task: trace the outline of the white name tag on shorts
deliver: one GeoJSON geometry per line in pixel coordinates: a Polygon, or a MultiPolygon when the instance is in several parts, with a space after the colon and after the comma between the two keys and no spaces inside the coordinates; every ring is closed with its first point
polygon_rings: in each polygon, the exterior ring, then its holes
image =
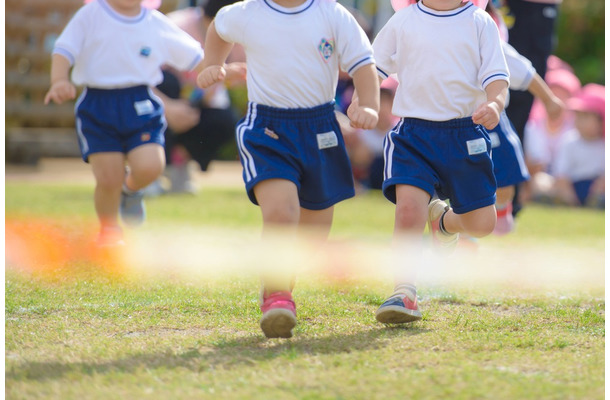
{"type": "Polygon", "coordinates": [[[487,149],[486,143],[484,138],[480,138],[478,139],[470,140],[466,142],[468,150],[469,155],[474,155],[484,153],[488,150],[487,149]]]}
{"type": "Polygon", "coordinates": [[[489,135],[491,142],[491,146],[492,148],[496,148],[500,146],[501,143],[498,134],[495,132],[490,132],[489,135]]]}
{"type": "Polygon", "coordinates": [[[153,113],[154,109],[154,106],[151,100],[147,99],[147,100],[138,101],[134,103],[134,105],[137,115],[139,116],[153,113]]]}
{"type": "Polygon", "coordinates": [[[317,134],[318,149],[324,149],[337,146],[338,144],[338,140],[336,134],[332,131],[330,132],[323,133],[317,134]]]}

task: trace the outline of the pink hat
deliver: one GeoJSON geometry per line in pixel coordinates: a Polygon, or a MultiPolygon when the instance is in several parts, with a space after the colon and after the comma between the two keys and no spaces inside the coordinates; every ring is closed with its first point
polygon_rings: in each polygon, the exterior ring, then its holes
{"type": "MultiPolygon", "coordinates": [[[[391,0],[391,4],[394,10],[397,11],[404,8],[408,6],[416,3],[416,0],[391,0]]],[[[488,0],[471,0],[475,5],[485,10],[486,6],[487,6],[488,0]]]]}
{"type": "Polygon", "coordinates": [[[580,89],[581,85],[580,81],[577,76],[568,70],[564,69],[555,69],[547,71],[545,75],[544,79],[549,87],[553,86],[557,86],[562,88],[566,90],[571,96],[575,95],[580,89]]]}
{"type": "Polygon", "coordinates": [[[380,89],[387,89],[393,92],[395,92],[397,87],[398,87],[398,82],[394,77],[390,76],[384,80],[380,85],[380,89]]]}
{"type": "Polygon", "coordinates": [[[561,59],[555,55],[550,55],[547,59],[547,71],[559,69],[564,69],[569,71],[572,72],[574,71],[572,66],[565,61],[561,59]]]}
{"type": "MultiPolygon", "coordinates": [[[[144,8],[151,9],[159,9],[160,6],[162,2],[162,0],[142,0],[141,4],[144,8]]],[[[85,5],[86,4],[91,2],[95,0],[84,0],[85,5]]]]}
{"type": "Polygon", "coordinates": [[[574,96],[567,101],[567,105],[570,109],[575,111],[590,112],[596,113],[603,119],[605,119],[605,86],[593,83],[591,83],[586,85],[574,96]]]}

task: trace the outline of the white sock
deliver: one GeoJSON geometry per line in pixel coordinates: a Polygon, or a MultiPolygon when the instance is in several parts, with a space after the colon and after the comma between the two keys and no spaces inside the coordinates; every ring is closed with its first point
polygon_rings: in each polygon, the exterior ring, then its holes
{"type": "Polygon", "coordinates": [[[392,295],[399,295],[408,297],[410,300],[414,301],[416,298],[416,286],[413,284],[402,283],[396,285],[394,290],[394,294],[392,295]]]}

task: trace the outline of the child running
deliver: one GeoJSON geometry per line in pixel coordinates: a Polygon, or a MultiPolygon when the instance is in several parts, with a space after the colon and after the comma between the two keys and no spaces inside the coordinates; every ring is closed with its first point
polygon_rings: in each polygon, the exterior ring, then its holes
{"type": "MultiPolygon", "coordinates": [[[[452,248],[462,232],[474,237],[481,237],[492,233],[496,222],[495,199],[496,183],[490,154],[491,144],[487,131],[497,125],[506,100],[509,77],[497,27],[490,16],[472,3],[459,0],[424,0],[396,12],[376,36],[373,45],[380,80],[396,72],[399,83],[393,105],[393,113],[402,119],[385,138],[385,164],[383,194],[396,204],[394,242],[395,248],[419,249],[426,222],[432,229],[436,224],[439,230],[434,230],[434,243],[439,250],[452,248]],[[435,191],[440,198],[431,201],[435,191]],[[450,199],[450,208],[443,199],[450,199]]],[[[414,268],[398,264],[394,292],[376,311],[377,320],[384,323],[403,323],[420,320],[421,316],[417,303],[414,268]]]]}
{"type": "Polygon", "coordinates": [[[101,225],[98,241],[99,246],[123,245],[123,232],[118,220],[119,211],[125,225],[132,227],[142,224],[145,218],[142,189],[155,180],[163,171],[165,163],[163,144],[166,125],[162,101],[150,90],[162,81],[161,65],[167,64],[181,70],[190,70],[201,64],[203,56],[201,45],[180,29],[161,13],[156,10],[143,7],[140,0],[96,0],[89,2],[77,11],[56,41],[52,57],[50,88],[44,99],[46,105],[52,101],[59,104],[76,97],[76,85],[85,86],[75,106],[77,132],[83,160],[91,165],[96,182],[94,197],[95,209],[101,225]]]}
{"type": "MultiPolygon", "coordinates": [[[[295,235],[298,227],[316,227],[318,234],[326,239],[332,223],[334,204],[354,196],[354,184],[350,164],[339,125],[335,116],[333,102],[340,68],[349,73],[360,95],[360,102],[347,109],[353,127],[371,129],[378,123],[379,87],[370,41],[349,11],[334,0],[246,0],[220,9],[208,31],[205,46],[204,70],[198,77],[199,84],[203,89],[225,78],[223,64],[234,43],[240,43],[245,49],[247,62],[247,85],[249,102],[247,115],[238,123],[236,133],[247,193],[251,201],[260,206],[263,220],[263,239],[269,238],[275,228],[282,227],[285,235],[295,235]]],[[[261,304],[262,318],[260,324],[263,333],[270,338],[289,338],[296,323],[296,310],[292,295],[293,280],[289,259],[283,270],[262,273],[261,304]]]]}

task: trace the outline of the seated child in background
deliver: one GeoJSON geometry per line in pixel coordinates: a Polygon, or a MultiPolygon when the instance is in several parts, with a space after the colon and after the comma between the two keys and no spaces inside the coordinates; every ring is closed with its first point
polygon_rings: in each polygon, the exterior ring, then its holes
{"type": "MultiPolygon", "coordinates": [[[[552,173],[553,166],[559,144],[569,135],[573,132],[574,122],[574,116],[570,110],[566,110],[554,118],[548,115],[541,101],[535,100],[531,114],[524,131],[524,148],[527,166],[534,181],[538,172],[552,173]]],[[[581,84],[578,78],[571,72],[565,69],[548,70],[544,78],[546,83],[554,93],[564,104],[581,89],[581,84]]]]}
{"type": "Polygon", "coordinates": [[[554,174],[549,180],[550,184],[547,192],[541,194],[553,201],[570,205],[583,205],[604,208],[605,188],[604,180],[605,176],[605,87],[594,83],[585,85],[579,93],[567,102],[568,108],[575,112],[575,123],[574,136],[562,143],[558,151],[554,174]]]}

